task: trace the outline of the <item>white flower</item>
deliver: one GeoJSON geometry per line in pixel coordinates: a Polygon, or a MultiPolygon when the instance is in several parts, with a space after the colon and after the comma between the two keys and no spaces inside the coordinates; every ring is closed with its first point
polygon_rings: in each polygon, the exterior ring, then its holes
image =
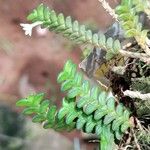
{"type": "Polygon", "coordinates": [[[32,29],[36,26],[43,24],[43,22],[39,21],[36,22],[31,24],[25,24],[21,23],[20,26],[23,27],[24,32],[25,30],[25,35],[27,35],[31,36],[32,34],[32,29]]]}

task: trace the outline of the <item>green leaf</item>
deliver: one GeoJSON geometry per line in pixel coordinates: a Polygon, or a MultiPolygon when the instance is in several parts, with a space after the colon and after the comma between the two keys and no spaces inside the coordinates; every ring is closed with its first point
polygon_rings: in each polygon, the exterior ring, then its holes
{"type": "Polygon", "coordinates": [[[38,15],[37,10],[33,10],[33,12],[27,16],[27,20],[32,21],[37,21],[37,17],[38,15]]]}
{"type": "Polygon", "coordinates": [[[57,108],[54,104],[53,106],[51,106],[47,114],[47,118],[49,123],[53,124],[55,122],[55,118],[57,113],[57,108]]]}
{"type": "Polygon", "coordinates": [[[131,113],[127,110],[125,110],[123,114],[124,120],[129,120],[130,114],[131,113]]]}
{"type": "Polygon", "coordinates": [[[66,122],[65,124],[64,119],[60,119],[62,120],[57,120],[55,124],[54,124],[52,128],[57,131],[62,131],[67,129],[68,125],[66,125],[66,122]]]}
{"type": "Polygon", "coordinates": [[[57,82],[60,83],[64,81],[68,78],[68,74],[66,72],[61,72],[58,76],[57,78],[57,82]]]}
{"type": "Polygon", "coordinates": [[[94,118],[95,120],[99,120],[104,116],[106,115],[108,111],[107,106],[103,106],[101,109],[97,109],[94,114],[94,118]]]}
{"type": "Polygon", "coordinates": [[[72,105],[69,105],[69,103],[65,97],[63,100],[62,108],[59,110],[58,115],[58,119],[61,119],[65,117],[68,112],[69,114],[69,108],[72,109],[74,108],[70,107],[72,105]]]}
{"type": "Polygon", "coordinates": [[[114,53],[118,53],[119,51],[120,49],[121,51],[121,45],[119,40],[115,40],[114,42],[114,46],[113,47],[114,53]]]}
{"type": "Polygon", "coordinates": [[[119,19],[124,21],[124,22],[129,20],[133,20],[133,15],[128,12],[124,13],[119,15],[119,19]]]}
{"type": "Polygon", "coordinates": [[[38,106],[43,99],[44,97],[44,93],[38,93],[40,94],[31,95],[29,98],[29,102],[31,98],[32,102],[33,100],[33,105],[36,106],[38,106]]]}
{"type": "Polygon", "coordinates": [[[84,36],[86,31],[85,25],[81,25],[80,28],[79,32],[80,34],[80,35],[84,36]]]}
{"type": "Polygon", "coordinates": [[[106,105],[106,99],[107,95],[105,91],[104,91],[100,93],[98,99],[99,104],[102,106],[106,105]]]}
{"type": "Polygon", "coordinates": [[[69,98],[73,98],[77,96],[81,93],[81,88],[77,87],[74,87],[70,90],[69,90],[68,94],[67,94],[69,98]]]}
{"type": "Polygon", "coordinates": [[[127,21],[126,21],[122,23],[122,25],[123,29],[128,30],[126,31],[133,29],[136,31],[137,30],[133,28],[135,28],[134,25],[134,24],[133,20],[129,21],[131,20],[127,21]]]}
{"type": "Polygon", "coordinates": [[[128,7],[131,8],[132,6],[132,0],[128,0],[127,3],[128,7]]]}
{"type": "Polygon", "coordinates": [[[65,128],[66,131],[69,132],[73,130],[74,128],[75,130],[76,125],[75,127],[75,123],[73,123],[71,124],[66,127],[65,128]]]}
{"type": "Polygon", "coordinates": [[[137,30],[137,26],[139,22],[139,16],[135,16],[133,20],[133,23],[137,30]]]}
{"type": "Polygon", "coordinates": [[[76,38],[74,41],[78,44],[81,44],[86,42],[86,36],[85,36],[85,33],[86,31],[84,31],[86,29],[84,28],[85,26],[82,25],[80,26],[80,29],[79,29],[80,31],[79,31],[79,36],[77,37],[76,38]],[[83,30],[82,27],[83,27],[83,30]],[[84,32],[84,35],[83,32],[84,32]],[[80,33],[80,32],[82,32],[80,33]],[[82,31],[81,31],[82,30],[82,31]]]}
{"type": "Polygon", "coordinates": [[[71,28],[72,30],[72,20],[70,16],[69,16],[67,17],[66,18],[66,28],[70,28],[69,29],[71,28]]]}
{"type": "Polygon", "coordinates": [[[68,112],[69,111],[65,108],[61,108],[58,113],[58,119],[61,119],[65,117],[65,116],[68,112]]]}
{"type": "Polygon", "coordinates": [[[105,58],[107,60],[108,60],[112,59],[115,55],[112,51],[107,51],[105,58]]]}
{"type": "Polygon", "coordinates": [[[45,113],[45,111],[47,111],[49,107],[50,101],[48,100],[46,100],[42,102],[40,106],[39,111],[41,113],[45,113]]]}
{"type": "Polygon", "coordinates": [[[116,132],[115,130],[115,136],[118,140],[122,140],[121,139],[123,135],[118,129],[116,132]]]}
{"type": "Polygon", "coordinates": [[[119,5],[120,6],[117,6],[115,10],[118,15],[122,14],[127,13],[129,9],[128,8],[127,6],[123,6],[119,5]]]}
{"type": "Polygon", "coordinates": [[[81,44],[86,42],[85,36],[79,36],[81,37],[76,37],[76,39],[74,39],[74,42],[78,43],[76,44],[81,44]]]}
{"type": "Polygon", "coordinates": [[[32,101],[30,101],[26,98],[27,99],[22,99],[18,101],[17,100],[16,106],[27,106],[25,107],[30,106],[32,105],[32,101]]]}
{"type": "Polygon", "coordinates": [[[54,124],[50,123],[52,122],[45,121],[47,122],[44,122],[43,128],[46,129],[50,128],[54,128],[54,124]]]}
{"type": "Polygon", "coordinates": [[[90,42],[92,42],[92,34],[91,30],[87,30],[89,31],[86,31],[86,40],[90,42]]]}
{"type": "Polygon", "coordinates": [[[42,100],[44,96],[44,94],[42,93],[38,94],[36,94],[28,96],[26,99],[22,99],[17,102],[16,105],[19,106],[27,106],[25,107],[30,106],[35,106],[39,105],[39,104],[42,100]]]}
{"type": "Polygon", "coordinates": [[[108,49],[112,49],[113,45],[113,40],[110,36],[107,40],[107,43],[106,44],[108,49]]]}
{"type": "Polygon", "coordinates": [[[98,34],[94,34],[93,37],[92,41],[93,39],[93,44],[97,46],[99,45],[98,41],[99,42],[98,34]]]}
{"type": "Polygon", "coordinates": [[[64,71],[68,72],[68,69],[69,71],[73,63],[72,64],[72,60],[69,59],[69,61],[68,59],[64,66],[64,71]]]}
{"type": "Polygon", "coordinates": [[[110,97],[107,101],[107,106],[109,110],[115,110],[115,102],[114,97],[110,97]]]}
{"type": "Polygon", "coordinates": [[[44,15],[43,14],[44,8],[43,4],[40,4],[37,8],[37,13],[39,21],[43,21],[44,19],[44,15]]]}
{"type": "Polygon", "coordinates": [[[121,126],[121,131],[124,133],[130,126],[130,125],[129,121],[124,122],[121,126]]]}
{"type": "Polygon", "coordinates": [[[79,25],[78,21],[74,21],[73,24],[73,30],[76,34],[77,31],[77,34],[79,29],[79,25]]]}
{"type": "Polygon", "coordinates": [[[74,80],[76,85],[77,86],[81,86],[82,82],[83,75],[80,73],[76,73],[74,80]]]}
{"type": "Polygon", "coordinates": [[[110,150],[114,149],[113,145],[114,147],[114,136],[110,131],[110,126],[103,126],[103,129],[100,138],[101,136],[101,140],[100,149],[103,150],[110,150]]]}
{"type": "Polygon", "coordinates": [[[90,86],[88,81],[86,80],[84,80],[82,84],[82,88],[85,94],[87,94],[89,92],[90,86]]]}
{"type": "Polygon", "coordinates": [[[84,104],[83,111],[86,112],[84,113],[88,115],[92,113],[96,110],[98,106],[98,102],[97,101],[93,101],[91,102],[90,102],[85,105],[84,104]]]}
{"type": "Polygon", "coordinates": [[[104,34],[102,33],[100,33],[99,36],[99,46],[100,44],[103,48],[106,44],[106,38],[104,34]]]}
{"type": "MultiPolygon", "coordinates": [[[[64,76],[64,80],[66,80],[68,77],[73,78],[74,78],[76,71],[76,65],[75,64],[71,64],[73,63],[69,60],[70,61],[67,61],[66,65],[65,63],[64,71],[63,71],[65,76],[67,77],[66,79],[64,76]]],[[[61,79],[59,79],[62,75],[58,78],[59,80],[61,79]]],[[[62,81],[63,80],[61,80],[61,81],[62,81]]]]}
{"type": "Polygon", "coordinates": [[[70,87],[71,89],[74,84],[72,80],[66,80],[66,81],[62,83],[61,87],[61,91],[65,91],[70,89],[70,87]]]}
{"type": "Polygon", "coordinates": [[[116,108],[116,113],[120,116],[124,115],[123,114],[123,105],[122,104],[118,104],[116,108]]]}
{"type": "Polygon", "coordinates": [[[86,121],[85,117],[79,116],[79,117],[76,123],[76,128],[79,130],[83,128],[86,122],[86,121]]]}
{"type": "Polygon", "coordinates": [[[93,130],[96,124],[95,122],[91,121],[90,121],[86,123],[85,128],[86,133],[92,133],[93,130]]]}
{"type": "Polygon", "coordinates": [[[101,134],[103,127],[102,128],[102,123],[103,122],[99,121],[96,126],[95,131],[98,136],[101,134]]]}
{"type": "Polygon", "coordinates": [[[108,125],[109,124],[114,120],[117,118],[115,117],[117,117],[115,112],[114,112],[107,114],[104,118],[104,125],[108,125]]]}
{"type": "Polygon", "coordinates": [[[68,124],[72,123],[74,119],[78,117],[78,113],[74,111],[70,112],[68,115],[67,113],[66,120],[66,124],[68,124]]]}
{"type": "Polygon", "coordinates": [[[50,18],[54,26],[54,22],[56,27],[58,25],[56,12],[53,10],[52,10],[50,14],[50,18]]]}
{"type": "Polygon", "coordinates": [[[75,124],[74,123],[67,125],[66,124],[64,121],[64,119],[61,120],[60,119],[58,123],[57,121],[57,125],[56,123],[54,129],[57,131],[64,131],[64,130],[69,132],[75,128],[75,124]]]}
{"type": "Polygon", "coordinates": [[[51,22],[49,15],[49,13],[50,9],[48,7],[44,7],[44,12],[43,10],[44,16],[44,20],[49,21],[47,22],[51,22]]]}
{"type": "Polygon", "coordinates": [[[44,120],[46,119],[44,115],[42,115],[38,114],[40,115],[35,115],[32,120],[34,123],[46,121],[44,120]]]}
{"type": "Polygon", "coordinates": [[[82,97],[78,100],[77,101],[77,106],[78,108],[82,108],[86,103],[87,102],[90,100],[89,97],[85,96],[84,98],[84,96],[82,97]]]}
{"type": "Polygon", "coordinates": [[[74,78],[75,77],[76,69],[76,65],[74,64],[72,64],[70,68],[71,68],[71,69],[70,73],[68,70],[68,72],[70,76],[70,78],[74,78]]]}
{"type": "Polygon", "coordinates": [[[113,131],[115,131],[119,130],[119,128],[122,124],[124,121],[123,117],[118,117],[120,118],[115,118],[117,119],[113,121],[112,126],[113,131]]]}
{"type": "Polygon", "coordinates": [[[65,21],[64,16],[61,12],[58,16],[58,22],[60,25],[64,25],[65,27],[65,21]]]}
{"type": "Polygon", "coordinates": [[[129,38],[134,36],[136,34],[136,30],[135,29],[131,29],[125,32],[125,36],[129,38]]]}
{"type": "Polygon", "coordinates": [[[98,99],[99,89],[97,86],[94,86],[91,90],[90,94],[93,99],[93,100],[97,100],[98,99]]]}
{"type": "Polygon", "coordinates": [[[38,107],[28,107],[30,108],[25,108],[22,113],[25,115],[32,115],[30,114],[36,113],[40,110],[39,109],[38,107]]]}
{"type": "Polygon", "coordinates": [[[142,31],[142,23],[138,23],[137,26],[137,31],[140,32],[142,31]]]}
{"type": "Polygon", "coordinates": [[[70,35],[71,35],[73,31],[72,27],[67,29],[66,29],[63,31],[62,32],[64,37],[70,37],[70,35]]]}

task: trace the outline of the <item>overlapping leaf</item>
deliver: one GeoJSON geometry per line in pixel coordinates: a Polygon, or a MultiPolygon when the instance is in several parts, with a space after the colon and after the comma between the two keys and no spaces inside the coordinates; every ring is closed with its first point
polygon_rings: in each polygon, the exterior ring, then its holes
{"type": "Polygon", "coordinates": [[[130,114],[126,108],[120,104],[116,105],[114,96],[110,96],[110,94],[100,90],[99,87],[95,86],[91,88],[89,82],[83,79],[82,74],[76,72],[76,65],[70,60],[65,64],[63,72],[60,73],[58,77],[58,82],[62,83],[61,89],[64,91],[68,91],[67,93],[67,97],[62,100],[62,106],[59,111],[55,105],[50,105],[48,100],[43,101],[43,94],[38,94],[32,95],[25,99],[23,99],[17,102],[17,106],[24,106],[26,107],[23,112],[24,114],[29,115],[33,114],[33,122],[44,122],[44,129],[51,128],[58,130],[65,130],[69,131],[75,128],[83,131],[87,133],[93,133],[98,135],[102,139],[101,147],[111,147],[113,142],[114,142],[114,138],[119,139],[121,138],[123,134],[130,126],[129,118],[130,114]],[[107,143],[109,138],[112,141],[109,143],[107,143]]]}
{"type": "Polygon", "coordinates": [[[125,32],[125,36],[131,38],[129,37],[134,37],[140,46],[144,49],[146,49],[146,42],[148,30],[144,29],[141,28],[143,28],[142,25],[139,20],[139,15],[138,13],[142,11],[147,10],[147,7],[150,7],[146,4],[148,3],[150,4],[147,0],[132,0],[134,1],[128,0],[122,0],[121,5],[117,6],[116,9],[116,13],[118,14],[118,18],[122,27],[123,28],[125,32]]]}
{"type": "Polygon", "coordinates": [[[73,21],[72,20],[70,16],[69,16],[65,18],[63,14],[61,13],[57,15],[55,11],[50,9],[46,7],[41,4],[28,16],[28,20],[33,21],[31,22],[42,21],[43,23],[43,27],[47,28],[56,32],[56,33],[60,33],[64,36],[80,44],[84,44],[86,43],[91,44],[97,47],[103,48],[103,49],[107,50],[107,54],[108,53],[106,57],[108,59],[110,59],[119,53],[120,48],[121,50],[121,45],[119,41],[117,40],[115,41],[111,38],[106,39],[105,35],[101,33],[102,34],[93,34],[91,30],[86,30],[85,26],[84,25],[80,25],[78,21],[77,20],[73,21]]]}
{"type": "MultiPolygon", "coordinates": [[[[110,94],[100,90],[99,87],[93,86],[95,87],[91,88],[89,82],[81,78],[84,78],[79,74],[81,73],[75,72],[76,66],[69,60],[66,64],[63,71],[59,74],[58,79],[58,83],[62,83],[61,88],[63,91],[67,91],[69,93],[67,94],[69,98],[77,97],[76,106],[78,109],[82,109],[82,110],[85,114],[86,115],[92,115],[95,121],[99,121],[102,120],[102,125],[106,126],[108,125],[112,125],[111,128],[112,132],[117,132],[116,135],[120,132],[124,133],[126,129],[130,126],[129,120],[130,114],[129,112],[123,105],[119,104],[116,107],[115,98],[116,97],[110,96],[110,94]],[[63,80],[62,79],[62,75],[65,74],[69,74],[67,73],[71,73],[70,76],[63,80]],[[71,83],[66,90],[65,86],[66,87],[64,83],[68,81],[71,83]],[[73,70],[72,72],[70,71],[73,70]]],[[[82,122],[84,122],[84,119],[81,119],[82,122]]]]}

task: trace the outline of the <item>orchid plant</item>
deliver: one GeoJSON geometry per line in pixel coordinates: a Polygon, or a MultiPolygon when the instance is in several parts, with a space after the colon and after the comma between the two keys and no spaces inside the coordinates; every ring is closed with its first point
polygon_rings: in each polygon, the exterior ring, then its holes
{"type": "Polygon", "coordinates": [[[57,33],[61,33],[65,37],[79,44],[84,44],[95,47],[88,54],[88,55],[81,63],[79,67],[84,70],[87,75],[100,83],[99,86],[95,85],[91,85],[89,81],[84,79],[83,73],[77,72],[77,66],[70,60],[66,63],[62,72],[58,76],[58,81],[61,85],[61,90],[67,94],[62,101],[62,106],[59,110],[55,105],[49,103],[49,100],[44,100],[44,94],[34,94],[17,102],[17,106],[24,106],[26,107],[23,112],[26,115],[34,114],[33,121],[43,123],[43,128],[52,128],[59,131],[64,130],[71,131],[74,129],[82,130],[82,132],[95,134],[99,139],[99,150],[129,149],[150,149],[149,145],[150,141],[150,132],[149,128],[150,112],[150,43],[149,28],[145,28],[145,23],[150,17],[150,2],[147,0],[121,0],[121,4],[114,9],[113,10],[105,0],[99,0],[99,1],[107,12],[115,19],[116,23],[105,33],[102,32],[93,34],[91,30],[87,29],[84,25],[80,25],[76,19],[74,22],[70,16],[66,17],[61,13],[59,14],[52,10],[42,4],[40,5],[26,18],[33,23],[29,24],[20,24],[25,32],[25,35],[31,36],[33,28],[40,25],[42,28],[46,28],[57,33]],[[146,21],[142,19],[146,17],[146,21]]]}

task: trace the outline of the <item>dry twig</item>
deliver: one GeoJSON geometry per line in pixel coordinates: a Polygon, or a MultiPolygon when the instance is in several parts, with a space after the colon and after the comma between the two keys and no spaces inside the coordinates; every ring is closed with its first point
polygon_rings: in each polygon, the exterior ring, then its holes
{"type": "Polygon", "coordinates": [[[104,0],[99,0],[99,1],[102,5],[103,7],[112,17],[113,18],[117,21],[118,21],[118,16],[115,12],[114,9],[112,9],[108,3],[104,0]]]}
{"type": "Polygon", "coordinates": [[[132,98],[137,98],[143,100],[150,100],[150,93],[145,94],[141,94],[141,93],[137,91],[133,91],[127,90],[123,92],[125,96],[128,96],[132,98]]]}

